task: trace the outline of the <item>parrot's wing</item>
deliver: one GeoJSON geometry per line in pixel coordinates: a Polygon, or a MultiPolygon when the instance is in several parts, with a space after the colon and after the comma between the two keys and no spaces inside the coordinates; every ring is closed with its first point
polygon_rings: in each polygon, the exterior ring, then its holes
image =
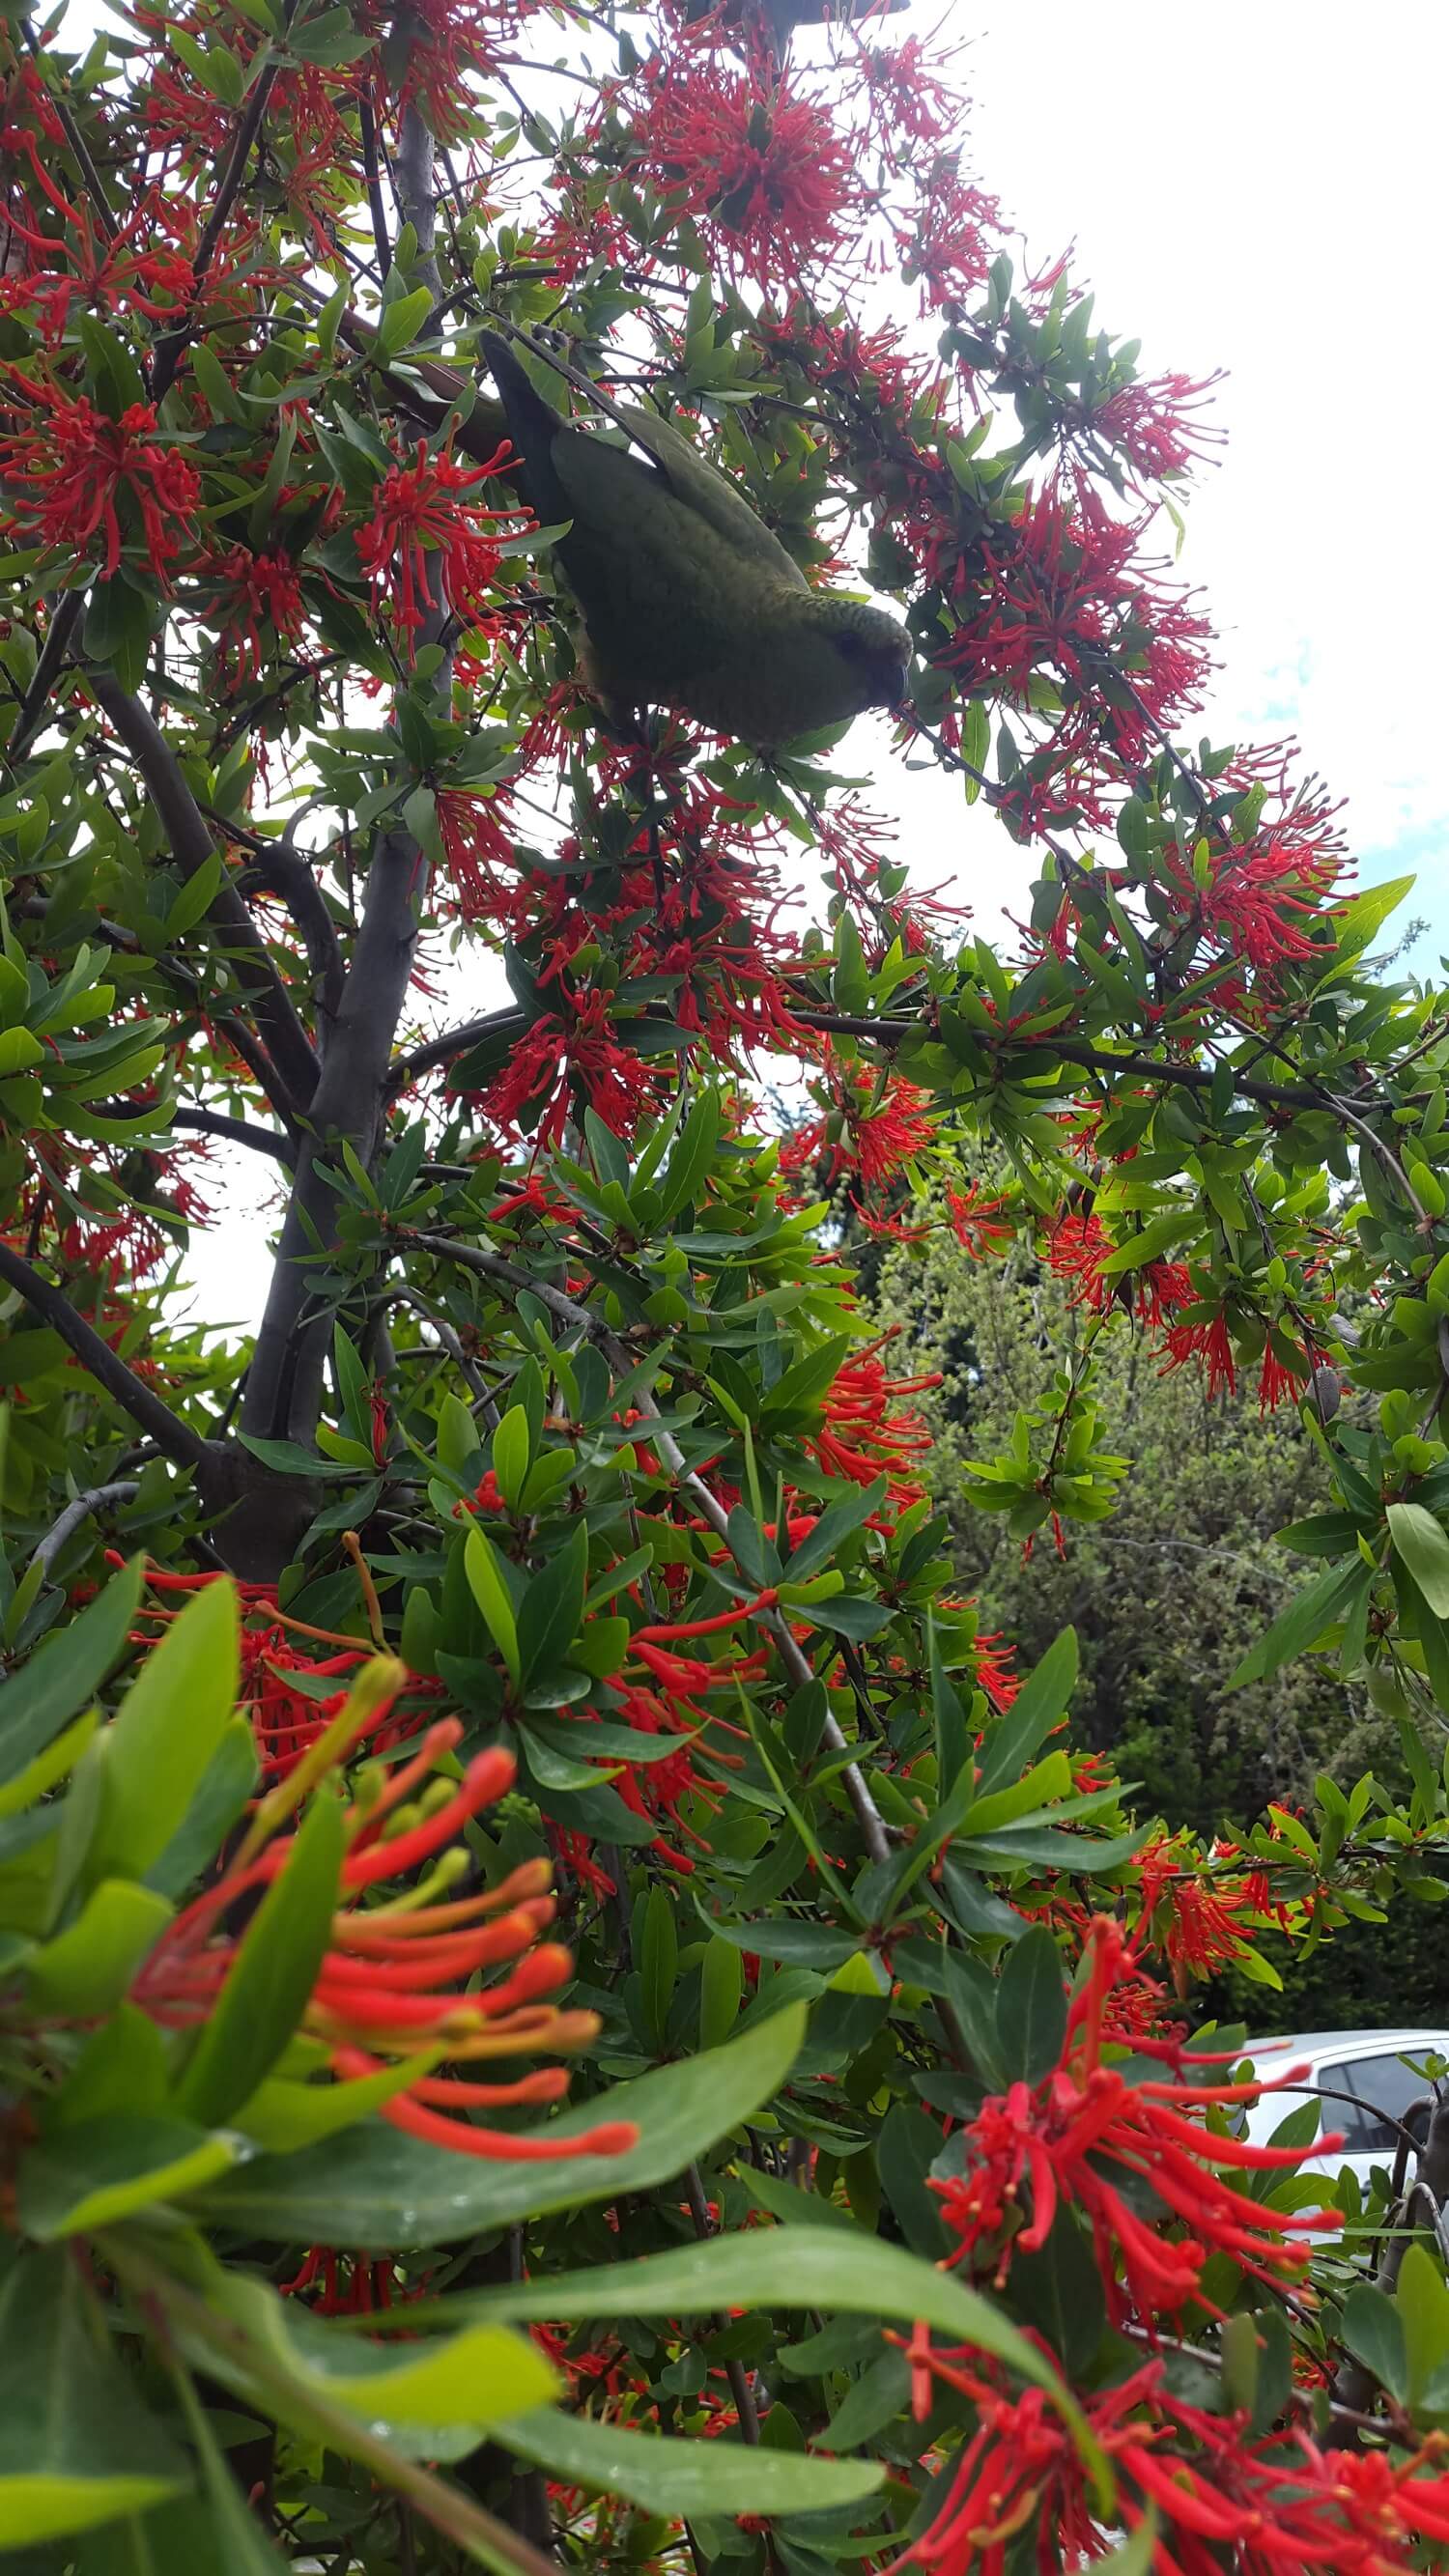
{"type": "Polygon", "coordinates": [[[797,589],[808,587],[803,572],[776,537],[768,530],[735,484],[696,451],[689,441],[656,413],[632,405],[618,412],[633,439],[645,450],[678,500],[697,513],[731,549],[754,562],[762,572],[797,589]]]}

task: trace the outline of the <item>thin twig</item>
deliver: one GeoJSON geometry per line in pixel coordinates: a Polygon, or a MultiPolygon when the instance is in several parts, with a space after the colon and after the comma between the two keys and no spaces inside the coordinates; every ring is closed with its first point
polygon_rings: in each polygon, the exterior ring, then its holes
{"type": "Polygon", "coordinates": [[[133,1500],[139,1489],[136,1481],[122,1479],[85,1490],[76,1496],[57,1517],[34,1550],[30,1563],[39,1566],[46,1575],[68,1540],[87,1518],[113,1504],[133,1500]]]}

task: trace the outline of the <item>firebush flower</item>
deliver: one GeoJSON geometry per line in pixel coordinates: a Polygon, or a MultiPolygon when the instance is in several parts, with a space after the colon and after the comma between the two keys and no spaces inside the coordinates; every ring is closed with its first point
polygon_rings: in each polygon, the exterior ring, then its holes
{"type": "Polygon", "coordinates": [[[771,80],[759,63],[742,72],[715,58],[680,54],[651,61],[642,76],[643,98],[633,142],[636,170],[649,172],[676,212],[700,218],[726,258],[733,257],[761,286],[772,278],[792,279],[851,234],[859,219],[860,182],[849,138],[825,103],[808,96],[783,73],[771,80]]]}
{"type": "Polygon", "coordinates": [[[1328,2211],[1283,2215],[1250,2198],[1216,2170],[1292,2172],[1312,2150],[1263,2146],[1207,2129],[1198,2115],[1210,2108],[1229,2110],[1258,2097],[1261,2086],[1130,2079],[1120,2068],[1102,2063],[1105,2009],[1130,1947],[1121,1925],[1098,1917],[1089,1931],[1084,1976],[1072,2000],[1058,2066],[1033,2087],[1021,2081],[989,2100],[964,2132],[964,2171],[930,2187],[941,2196],[945,2224],[958,2240],[953,2262],[991,2262],[998,2284],[1007,2277],[1015,2250],[1030,2252],[1044,2244],[1060,2207],[1079,2207],[1088,2220],[1113,2322],[1175,2313],[1201,2296],[1201,2272],[1212,2251],[1228,2253],[1241,2270],[1271,2283],[1298,2277],[1308,2257],[1299,2235],[1340,2222],[1328,2211]],[[1158,2195],[1166,2221],[1187,2231],[1173,2238],[1142,2218],[1135,2204],[1143,2181],[1158,2195]],[[1025,2220],[1022,2191],[1029,2191],[1031,2216],[1025,2220]]]}
{"type": "Polygon", "coordinates": [[[822,1401],[823,1421],[803,1442],[827,1473],[866,1486],[885,1474],[890,1501],[902,1511],[921,1498],[924,1489],[909,1470],[931,1445],[931,1432],[919,1414],[895,1409],[895,1399],[940,1385],[939,1372],[891,1381],[881,1353],[894,1334],[889,1332],[853,1355],[840,1370],[822,1401]]]}
{"type": "Polygon", "coordinates": [[[1004,1254],[1014,1240],[1015,1230],[1011,1224],[1000,1222],[1001,1213],[1008,1208],[1008,1202],[1000,1196],[989,1197],[973,1184],[964,1193],[947,1189],[945,1194],[952,1227],[960,1246],[975,1260],[983,1260],[997,1254],[1004,1254]]]}
{"type": "Polygon", "coordinates": [[[171,566],[193,541],[201,484],[196,468],[177,449],[159,442],[154,408],[133,404],[116,421],[99,412],[85,396],[72,397],[57,386],[26,378],[25,391],[39,406],[42,416],[0,438],[0,473],[8,487],[7,519],[11,531],[90,562],[99,550],[101,574],[108,579],[118,571],[124,546],[138,537],[153,575],[165,587],[171,566]]]}
{"type": "MultiPolygon", "coordinates": [[[[564,2140],[488,2129],[467,2119],[474,2109],[555,2100],[567,2086],[563,2070],[546,2068],[500,2084],[474,2081],[450,2071],[455,2065],[541,2051],[554,2055],[587,2044],[599,2026],[593,2014],[561,2011],[550,2000],[573,1972],[569,1952],[540,1938],[555,1914],[546,1861],[525,1862],[493,1889],[451,1900],[416,1891],[405,1905],[368,1903],[371,1890],[432,1863],[432,1886],[456,1877],[443,1858],[470,1818],[509,1792],[517,1765],[501,1747],[477,1755],[456,1788],[439,1802],[426,1786],[436,1763],[461,1740],[462,1725],[451,1718],[431,1726],[414,1754],[347,1808],[339,1907],[300,2023],[342,2080],[377,2075],[397,2061],[423,2056],[423,2067],[380,2106],[381,2116],[412,2135],[472,2156],[502,2161],[538,2161],[585,2153],[618,2153],[636,2142],[633,2128],[609,2121],[564,2140]],[[480,1987],[470,1981],[501,1967],[501,1979],[480,1987]]],[[[224,1993],[241,1944],[226,1922],[240,1901],[268,1887],[285,1867],[297,1837],[275,1829],[294,1801],[285,1787],[264,1801],[235,1861],[171,1925],[136,1977],[132,1998],[162,2027],[185,2030],[204,2023],[224,1993]]],[[[333,1729],[332,1752],[346,1750],[333,1729]]]]}
{"type": "MultiPolygon", "coordinates": [[[[1396,2465],[1384,2452],[1325,2451],[1292,2425],[1255,2436],[1242,2413],[1211,2415],[1177,2397],[1163,2385],[1163,2365],[1154,2358],[1085,2402],[1093,2439],[1111,2465],[1118,2494],[1110,2523],[1132,2534],[1154,2513],[1158,2532],[1149,2563],[1156,2576],[1218,2576],[1229,2564],[1243,2576],[1296,2576],[1315,2568],[1327,2576],[1406,2576],[1421,2561],[1416,2544],[1449,2538],[1449,2477],[1439,2474],[1437,2442],[1396,2465]]],[[[920,2327],[906,2345],[916,2412],[923,2421],[937,2384],[969,2398],[976,2410],[976,2430],[955,2463],[944,2498],[925,2527],[885,2573],[894,2576],[914,2567],[931,2576],[1001,2576],[1025,2564],[1018,2553],[1023,2532],[1039,2535],[1033,2561],[1045,2576],[1061,2565],[1084,2566],[1110,2554],[1111,2540],[1071,2433],[1039,2390],[1007,2396],[962,2352],[938,2352],[920,2327]]]]}
{"type": "Polygon", "coordinates": [[[219,627],[219,654],[235,685],[243,686],[259,677],[271,641],[286,647],[295,646],[301,636],[304,608],[299,572],[293,559],[280,551],[254,552],[238,544],[215,565],[214,589],[205,612],[219,627]]]}
{"type": "Polygon", "coordinates": [[[476,623],[487,614],[483,598],[496,573],[499,561],[497,533],[480,525],[473,495],[496,474],[505,450],[478,467],[462,468],[444,454],[430,455],[425,442],[419,441],[412,462],[390,465],[378,488],[372,514],[357,534],[358,558],[371,577],[374,608],[390,601],[396,624],[411,634],[423,625],[435,596],[434,570],[442,585],[447,605],[476,623]]]}

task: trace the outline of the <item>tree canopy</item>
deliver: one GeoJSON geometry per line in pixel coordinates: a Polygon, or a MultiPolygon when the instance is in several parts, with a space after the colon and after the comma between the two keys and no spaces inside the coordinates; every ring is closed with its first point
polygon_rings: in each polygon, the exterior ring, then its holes
{"type": "MultiPolygon", "coordinates": [[[[736,2576],[1300,2568],[1384,2576],[1445,2562],[1448,2122],[1371,2282],[1359,2199],[1303,2172],[1320,2106],[1246,2141],[1240,2029],[1202,2032],[1202,1978],[1445,1890],[1449,1613],[1449,1025],[1442,993],[1370,962],[1403,886],[1356,888],[1343,817],[1289,747],[1198,739],[1213,636],[1173,552],[1184,488],[1215,437],[1205,384],[1144,372],[1061,260],[1038,272],[968,161],[959,69],[933,39],[779,0],[696,8],[149,0],[91,41],[6,14],[0,410],[5,778],[0,788],[0,1389],[7,1398],[0,1699],[0,2537],[39,2571],[629,2567],[736,2576]],[[1315,1462],[1286,1598],[1244,1593],[1233,1683],[1252,1691],[1314,1651],[1396,1728],[1398,1759],[1221,1833],[1140,1824],[1101,1750],[1072,1744],[1073,1632],[1009,1662],[965,1595],[931,1492],[922,1377],[870,1314],[851,1240],[911,1244],[942,1206],[972,1259],[1016,1245],[1055,1279],[1034,1383],[969,1485],[1031,1565],[1124,1511],[1132,1367],[1284,1411],[1294,1478],[1315,1462]],[[619,605],[649,639],[650,709],[610,702],[575,520],[546,524],[487,377],[490,334],[580,432],[585,473],[628,438],[643,512],[675,471],[790,588],[904,617],[913,659],[894,723],[780,738],[787,675],[766,616],[737,740],[677,712],[708,657],[655,576],[619,605]],[[265,1316],[242,1350],[176,1322],[169,1288],[223,1139],[285,1195],[265,1316]],[[894,761],[937,764],[1034,862],[1028,920],[994,945],[884,828],[894,761]],[[780,1068],[804,1068],[811,1112],[782,1140],[762,1096],[780,1068]]],[[[1224,1479],[1223,1506],[1257,1527],[1265,1434],[1224,1479]]],[[[891,632],[833,607],[820,631],[891,632]]]]}

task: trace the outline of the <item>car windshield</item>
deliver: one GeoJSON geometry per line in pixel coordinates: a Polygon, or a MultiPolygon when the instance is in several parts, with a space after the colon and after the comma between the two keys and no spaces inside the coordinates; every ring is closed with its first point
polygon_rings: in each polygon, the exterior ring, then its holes
{"type": "Polygon", "coordinates": [[[1346,2154],[1373,2154],[1391,2158],[1399,2140],[1395,2121],[1402,2122],[1414,2105],[1422,2101],[1430,2089],[1424,2076],[1405,2065],[1396,2054],[1383,2053],[1319,2067],[1319,2079],[1324,2085],[1358,2097],[1355,2105],[1341,2100],[1323,2103],[1323,2126],[1342,2130],[1346,2154]]]}

